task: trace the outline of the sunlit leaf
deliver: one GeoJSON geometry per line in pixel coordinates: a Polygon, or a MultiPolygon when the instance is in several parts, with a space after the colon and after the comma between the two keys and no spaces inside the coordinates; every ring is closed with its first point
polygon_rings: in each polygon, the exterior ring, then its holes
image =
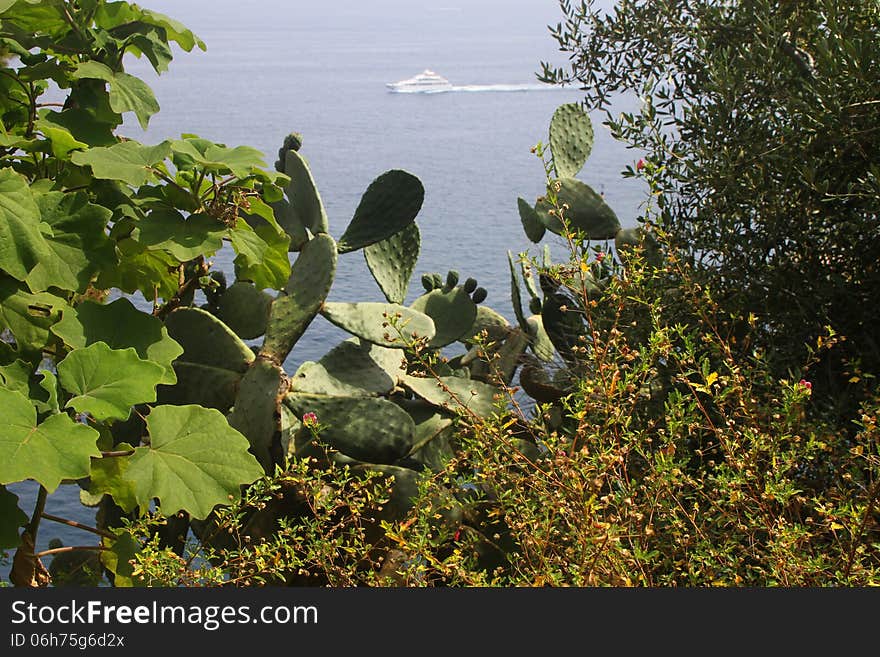
{"type": "Polygon", "coordinates": [[[40,230],[40,211],[31,191],[26,178],[9,168],[2,168],[0,172],[0,268],[19,280],[24,280],[39,261],[49,256],[49,251],[43,235],[40,230]]]}
{"type": "Polygon", "coordinates": [[[88,476],[90,469],[90,457],[100,455],[96,446],[98,432],[84,424],[75,422],[67,414],[54,414],[38,425],[36,410],[30,401],[19,393],[0,388],[0,406],[3,410],[3,421],[0,425],[0,483],[5,484],[32,479],[43,485],[51,494],[63,479],[76,479],[88,476]]]}
{"type": "Polygon", "coordinates": [[[163,142],[154,146],[146,146],[133,141],[126,141],[107,147],[96,147],[87,151],[74,153],[71,157],[72,162],[80,166],[89,166],[96,178],[122,181],[132,186],[138,187],[154,180],[153,167],[168,157],[171,151],[169,142],[163,142]]]}
{"type": "Polygon", "coordinates": [[[166,517],[183,509],[199,520],[205,518],[215,506],[226,504],[240,497],[240,486],[254,482],[264,472],[253,455],[248,451],[249,443],[243,435],[231,427],[219,411],[192,405],[179,406],[157,406],[146,419],[150,438],[150,447],[138,447],[130,458],[127,474],[128,478],[134,485],[138,503],[145,508],[153,498],[158,498],[162,512],[166,517]]]}
{"type": "Polygon", "coordinates": [[[176,210],[154,210],[142,221],[138,224],[138,241],[151,250],[161,249],[169,252],[182,263],[202,255],[211,256],[222,247],[222,238],[227,228],[215,219],[205,214],[195,214],[185,218],[176,210]]]}
{"type": "Polygon", "coordinates": [[[134,348],[118,350],[112,349],[103,342],[97,342],[89,346],[73,350],[57,366],[60,382],[64,389],[74,394],[65,407],[72,408],[81,413],[87,413],[99,421],[114,419],[124,420],[128,418],[132,405],[156,400],[156,386],[164,375],[164,368],[158,364],[139,358],[134,348]]]}
{"type": "Polygon", "coordinates": [[[104,64],[93,60],[89,60],[78,65],[74,75],[77,79],[100,79],[110,84],[109,98],[110,106],[113,111],[120,114],[130,111],[134,112],[142,128],[146,130],[151,116],[159,111],[159,105],[150,87],[140,79],[124,72],[115,72],[104,64]]]}
{"type": "Polygon", "coordinates": [[[98,269],[108,267],[115,258],[112,245],[105,232],[106,225],[112,215],[111,211],[101,206],[90,203],[85,193],[68,194],[53,192],[38,196],[37,200],[42,219],[51,229],[52,233],[45,238],[49,252],[34,268],[27,277],[27,283],[33,291],[40,291],[55,287],[60,289],[81,292],[86,289],[93,275],[98,269]]]}
{"type": "MultiPolygon", "coordinates": [[[[130,462],[127,457],[113,456],[92,459],[91,471],[88,488],[90,493],[94,495],[105,493],[111,496],[116,504],[120,506],[124,511],[129,512],[136,508],[138,504],[136,500],[134,483],[129,479],[127,473],[130,462]]],[[[123,452],[133,449],[128,443],[120,443],[114,447],[114,451],[123,452]]]]}
{"type": "Polygon", "coordinates": [[[183,353],[183,348],[171,338],[161,320],[145,312],[139,311],[127,298],[119,298],[107,305],[86,301],[73,308],[64,309],[61,320],[52,327],[52,332],[71,348],[82,348],[98,342],[103,342],[113,349],[134,348],[140,358],[158,363],[166,369],[160,384],[175,384],[176,378],[172,364],[177,357],[183,353]]]}

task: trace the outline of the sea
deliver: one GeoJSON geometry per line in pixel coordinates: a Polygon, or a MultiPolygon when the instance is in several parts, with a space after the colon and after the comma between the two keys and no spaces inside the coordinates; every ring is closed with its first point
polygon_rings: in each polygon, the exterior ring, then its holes
{"type": "MultiPolygon", "coordinates": [[[[557,0],[337,0],[319,3],[309,0],[142,0],[141,5],[181,21],[204,41],[208,49],[185,52],[174,46],[175,59],[163,75],[155,75],[147,61],[130,57],[126,71],[143,78],[153,89],[161,108],[145,131],[129,116],[120,132],[149,145],[190,133],[230,146],[247,145],[261,150],[270,169],[285,136],[293,131],[303,134],[301,153],[308,161],[329,217],[331,235],[341,237],[369,183],[388,169],[403,169],[419,177],[425,188],[425,201],[416,220],[421,232],[421,255],[411,282],[407,303],[422,293],[421,274],[457,270],[462,280],[472,276],[489,293],[485,303],[513,322],[507,252],[539,254],[542,247],[526,240],[517,211],[517,196],[533,202],[545,189],[544,167],[531,148],[547,140],[549,122],[557,105],[581,100],[582,92],[574,87],[546,87],[536,79],[542,62],[564,67],[568,61],[547,29],[564,19],[557,0]],[[439,93],[392,93],[385,84],[410,77],[428,68],[449,79],[453,89],[439,93]]],[[[641,156],[610,137],[601,114],[594,114],[595,148],[579,178],[603,194],[625,228],[635,224],[648,194],[640,180],[621,178],[621,171],[641,156]]],[[[360,251],[341,255],[330,301],[384,301],[360,251]]],[[[318,316],[284,365],[290,374],[305,360],[315,360],[347,335],[318,316]]],[[[46,512],[88,524],[94,523],[94,510],[80,505],[77,486],[63,486],[49,498],[46,512]]],[[[38,538],[38,550],[57,537],[66,545],[89,544],[92,534],[44,520],[38,538]]],[[[9,486],[27,513],[32,511],[37,487],[27,481],[9,486]]],[[[225,248],[213,261],[233,281],[232,254],[225,248]]],[[[627,96],[617,100],[614,111],[634,111],[639,99],[627,96]]],[[[557,261],[566,255],[562,239],[545,236],[557,261]]],[[[0,582],[8,577],[8,565],[0,565],[0,582]]]]}

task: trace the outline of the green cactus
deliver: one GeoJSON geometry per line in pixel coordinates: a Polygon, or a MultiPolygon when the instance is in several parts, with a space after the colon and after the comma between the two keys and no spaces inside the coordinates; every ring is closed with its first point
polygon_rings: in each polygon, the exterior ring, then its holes
{"type": "Polygon", "coordinates": [[[328,233],[328,218],[322,201],[311,172],[305,159],[296,150],[286,150],[284,157],[284,172],[292,179],[285,191],[291,207],[301,224],[314,234],[328,233]]]}
{"type": "Polygon", "coordinates": [[[420,230],[414,221],[395,234],[365,247],[363,251],[368,268],[388,301],[400,304],[404,303],[408,291],[409,283],[419,255],[420,245],[420,230]]]}
{"type": "Polygon", "coordinates": [[[336,243],[327,233],[316,236],[305,245],[291,269],[291,275],[285,288],[273,302],[260,354],[279,364],[284,362],[297,340],[301,337],[320,309],[330,290],[335,274],[337,259],[336,243]]]}
{"type": "Polygon", "coordinates": [[[393,400],[411,416],[415,424],[415,437],[413,447],[406,457],[428,468],[434,472],[439,472],[443,470],[450,459],[454,457],[454,452],[450,440],[454,430],[453,420],[446,414],[437,410],[434,406],[420,399],[397,398],[393,400]]]}
{"type": "Polygon", "coordinates": [[[478,285],[476,279],[470,277],[466,279],[466,280],[462,287],[467,294],[470,294],[474,292],[478,285]]]}
{"type": "Polygon", "coordinates": [[[522,225],[525,233],[528,239],[535,243],[541,242],[546,232],[546,228],[534,207],[524,199],[520,197],[517,200],[519,213],[522,225]]]}
{"type": "Polygon", "coordinates": [[[508,333],[508,329],[510,325],[507,319],[491,308],[487,306],[477,306],[477,315],[473,324],[469,331],[463,336],[461,340],[466,347],[470,348],[474,344],[475,338],[485,330],[489,340],[494,341],[499,341],[504,339],[508,333]]]}
{"type": "Polygon", "coordinates": [[[256,339],[265,333],[273,300],[272,296],[264,291],[257,289],[252,283],[244,281],[238,281],[229,287],[217,298],[215,314],[240,337],[245,340],[256,339]]]}
{"type": "Polygon", "coordinates": [[[309,234],[299,214],[287,199],[282,199],[268,204],[273,210],[276,220],[281,228],[289,235],[290,239],[288,250],[290,252],[296,252],[300,250],[309,239],[309,234]]]}
{"type": "Polygon", "coordinates": [[[447,276],[445,284],[442,289],[445,292],[451,291],[458,283],[459,279],[459,272],[455,270],[449,270],[447,276]]]}
{"type": "Polygon", "coordinates": [[[276,445],[280,445],[280,400],[287,390],[286,378],[280,366],[258,357],[251,365],[241,381],[232,411],[228,416],[228,424],[243,434],[251,444],[250,450],[256,457],[267,474],[273,474],[275,462],[281,462],[280,455],[273,454],[276,445]]]}
{"type": "Polygon", "coordinates": [[[345,253],[365,247],[388,238],[402,230],[412,223],[420,210],[424,199],[424,189],[420,180],[415,176],[405,171],[396,169],[385,172],[374,180],[363,195],[352,219],[339,241],[338,248],[340,253],[345,253]]]}
{"type": "Polygon", "coordinates": [[[291,390],[297,392],[352,397],[385,395],[391,392],[398,381],[402,359],[401,351],[388,349],[366,342],[354,337],[340,343],[317,361],[303,363],[291,379],[291,390]],[[396,368],[392,365],[396,360],[396,368]]]}
{"type": "Polygon", "coordinates": [[[589,117],[579,104],[570,103],[559,106],[555,111],[550,123],[549,138],[553,164],[557,177],[561,178],[574,177],[582,169],[592,150],[594,138],[592,123],[589,117]]]}
{"type": "Polygon", "coordinates": [[[402,380],[403,385],[415,394],[434,406],[453,412],[469,411],[483,418],[489,418],[495,411],[495,395],[499,392],[497,387],[480,381],[467,379],[455,376],[446,376],[434,378],[426,378],[410,376],[404,376],[402,380]]]}
{"type": "Polygon", "coordinates": [[[286,173],[285,164],[286,155],[288,151],[299,151],[302,146],[303,141],[303,137],[301,133],[294,132],[287,135],[284,139],[281,147],[278,152],[278,160],[276,160],[275,165],[276,170],[282,173],[286,173]]]}
{"type": "Polygon", "coordinates": [[[249,347],[227,326],[210,312],[194,307],[183,307],[175,310],[166,317],[165,322],[169,335],[183,347],[184,351],[173,363],[178,382],[171,386],[157,386],[157,400],[159,404],[196,404],[226,412],[234,403],[239,383],[255,356],[249,347]]]}
{"type": "Polygon", "coordinates": [[[432,340],[435,335],[435,326],[431,318],[423,313],[398,304],[375,302],[347,303],[340,302],[326,302],[322,307],[321,314],[332,323],[354,335],[372,343],[385,347],[403,349],[415,339],[422,338],[432,340]]]}
{"type": "Polygon", "coordinates": [[[530,346],[534,354],[541,360],[547,362],[551,362],[555,359],[556,350],[553,343],[544,327],[543,318],[540,314],[534,314],[525,319],[529,328],[530,346]]]}
{"type": "MultiPolygon", "coordinates": [[[[563,215],[572,231],[582,231],[587,239],[595,240],[613,239],[621,228],[618,218],[612,209],[607,205],[602,197],[586,184],[574,178],[562,178],[550,184],[559,186],[556,198],[558,207],[568,206],[563,215]]],[[[564,226],[554,206],[546,197],[537,203],[536,211],[540,219],[547,229],[561,236],[564,232],[564,226]]]]}
{"type": "MultiPolygon", "coordinates": [[[[440,348],[459,340],[466,335],[473,325],[477,315],[477,306],[465,290],[454,285],[448,289],[444,288],[432,290],[414,300],[410,307],[432,318],[435,328],[435,334],[428,345],[433,348],[440,348]]],[[[447,285],[451,279],[457,280],[457,276],[447,278],[447,285]]]]}
{"type": "Polygon", "coordinates": [[[353,459],[374,463],[392,464],[410,452],[415,441],[415,423],[409,414],[397,405],[383,398],[332,396],[292,392],[285,396],[283,403],[299,418],[306,413],[315,413],[323,428],[319,438],[332,448],[353,459]]]}

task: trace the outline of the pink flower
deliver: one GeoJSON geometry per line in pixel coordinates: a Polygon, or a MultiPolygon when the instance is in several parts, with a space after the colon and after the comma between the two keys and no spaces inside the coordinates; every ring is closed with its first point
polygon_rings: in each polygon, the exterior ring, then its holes
{"type": "Polygon", "coordinates": [[[315,426],[318,424],[318,419],[316,414],[312,412],[306,412],[302,417],[302,421],[304,425],[308,427],[315,426]]]}
{"type": "Polygon", "coordinates": [[[605,252],[597,252],[596,255],[596,262],[601,263],[605,256],[605,252]]]}
{"type": "Polygon", "coordinates": [[[637,163],[636,165],[636,169],[640,171],[644,169],[646,165],[646,164],[645,160],[640,158],[637,163]]]}
{"type": "Polygon", "coordinates": [[[453,539],[454,542],[458,542],[460,539],[461,534],[461,530],[459,527],[454,534],[453,539]]]}
{"type": "Polygon", "coordinates": [[[812,387],[812,383],[811,382],[804,379],[799,380],[799,385],[800,385],[807,389],[811,391],[812,387]]]}

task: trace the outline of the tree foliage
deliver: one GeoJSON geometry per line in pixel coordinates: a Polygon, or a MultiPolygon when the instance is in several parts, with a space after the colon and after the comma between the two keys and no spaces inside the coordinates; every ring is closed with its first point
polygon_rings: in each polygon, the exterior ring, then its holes
{"type": "Polygon", "coordinates": [[[848,340],[827,354],[817,378],[817,395],[837,397],[840,404],[853,395],[854,360],[871,372],[880,362],[877,338],[880,242],[878,232],[878,120],[880,113],[880,44],[876,39],[880,10],[874,0],[742,1],[628,0],[605,12],[591,2],[560,2],[566,20],[551,30],[570,63],[564,68],[543,64],[543,79],[577,84],[583,89],[587,108],[607,110],[607,123],[616,137],[648,153],[642,174],[649,178],[660,212],[658,220],[691,256],[727,307],[738,309],[744,321],[753,313],[761,330],[743,352],[756,346],[766,352],[781,374],[805,357],[807,348],[829,325],[848,340]],[[637,112],[614,115],[609,111],[618,94],[636,94],[642,102],[637,112]]]}

